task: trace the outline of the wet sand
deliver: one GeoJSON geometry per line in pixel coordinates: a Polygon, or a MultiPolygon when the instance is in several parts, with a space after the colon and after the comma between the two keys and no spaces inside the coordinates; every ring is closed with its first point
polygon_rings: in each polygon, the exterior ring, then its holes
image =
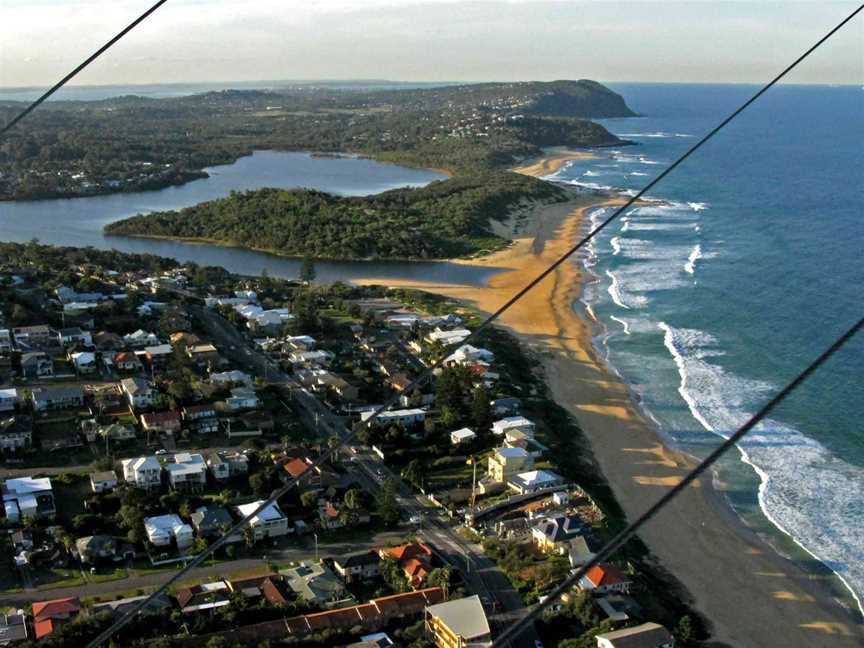
{"type": "MultiPolygon", "coordinates": [[[[709,619],[716,644],[758,648],[776,646],[810,648],[829,645],[843,648],[864,645],[864,635],[858,614],[833,598],[825,578],[813,576],[777,553],[739,520],[721,495],[722,486],[703,477],[639,533],[661,564],[685,586],[695,607],[709,619]]],[[[626,514],[632,520],[685,474],[693,459],[665,447],[652,423],[640,413],[627,386],[597,357],[592,346],[593,324],[578,316],[572,306],[580,294],[582,277],[578,264],[568,259],[502,316],[498,323],[513,332],[539,357],[554,398],[574,415],[590,441],[595,456],[626,514]]],[[[505,270],[491,278],[488,288],[438,283],[366,279],[355,282],[419,288],[458,299],[490,314],[573,245],[582,231],[586,212],[600,205],[621,203],[623,199],[584,195],[562,204],[540,206],[519,227],[518,237],[508,249],[480,259],[455,261],[479,267],[496,267],[505,270]]],[[[530,166],[532,172],[544,175],[550,167],[538,162],[530,166]]]]}

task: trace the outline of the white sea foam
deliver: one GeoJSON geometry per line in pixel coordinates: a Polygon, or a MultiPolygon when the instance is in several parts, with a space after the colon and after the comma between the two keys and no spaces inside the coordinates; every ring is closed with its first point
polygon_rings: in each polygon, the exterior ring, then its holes
{"type": "Polygon", "coordinates": [[[613,251],[613,255],[617,255],[621,252],[620,241],[620,236],[616,236],[610,239],[610,244],[613,251]]]}
{"type": "Polygon", "coordinates": [[[634,176],[649,176],[650,174],[642,172],[629,172],[629,174],[627,175],[634,176]]]}
{"type": "Polygon", "coordinates": [[[623,331],[626,335],[630,336],[630,330],[628,322],[625,320],[617,317],[613,315],[610,315],[610,319],[615,321],[619,323],[623,326],[623,331]]]}
{"type": "Polygon", "coordinates": [[[687,204],[694,212],[698,212],[704,210],[708,208],[707,204],[703,202],[688,202],[687,204]]]}
{"type": "MultiPolygon", "coordinates": [[[[864,502],[859,495],[864,489],[864,470],[836,458],[822,445],[786,424],[766,418],[738,446],[744,462],[752,466],[760,479],[759,496],[760,506],[768,519],[809,553],[829,566],[841,579],[857,599],[859,608],[864,612],[858,592],[864,591],[864,540],[857,525],[864,516],[864,502]]],[[[709,359],[722,354],[715,339],[701,331],[674,327],[662,322],[658,324],[664,335],[664,343],[676,364],[680,378],[679,392],[694,418],[708,431],[727,438],[776,387],[765,382],[743,378],[727,371],[709,359]]]]}
{"type": "Polygon", "coordinates": [[[618,281],[615,275],[608,270],[606,270],[606,275],[610,278],[611,282],[607,290],[614,303],[621,308],[628,309],[631,307],[624,303],[619,290],[618,281]]]}
{"type": "Polygon", "coordinates": [[[596,177],[601,175],[603,174],[598,172],[587,170],[589,171],[585,171],[582,175],[585,177],[596,177]]]}
{"type": "Polygon", "coordinates": [[[686,138],[693,137],[693,135],[684,133],[673,133],[661,131],[653,131],[655,132],[639,133],[622,133],[617,135],[620,137],[647,138],[674,138],[672,137],[686,138]]]}
{"type": "Polygon", "coordinates": [[[691,275],[695,273],[695,265],[697,261],[702,258],[702,249],[700,244],[696,244],[689,255],[688,260],[684,267],[685,271],[691,275]]]}

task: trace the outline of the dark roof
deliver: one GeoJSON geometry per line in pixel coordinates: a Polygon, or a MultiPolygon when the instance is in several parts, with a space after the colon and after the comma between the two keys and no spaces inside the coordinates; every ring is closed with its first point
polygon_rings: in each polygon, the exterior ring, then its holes
{"type": "Polygon", "coordinates": [[[230,528],[233,524],[233,520],[230,514],[225,508],[220,506],[210,505],[197,510],[190,516],[193,526],[197,529],[201,528],[204,529],[230,528]]]}
{"type": "Polygon", "coordinates": [[[585,525],[579,518],[573,517],[560,516],[559,517],[547,519],[540,523],[537,527],[545,536],[550,542],[565,542],[576,538],[584,531],[585,525]]]}
{"type": "Polygon", "coordinates": [[[376,564],[380,562],[380,557],[374,550],[367,550],[334,558],[334,562],[345,568],[376,564]]]}

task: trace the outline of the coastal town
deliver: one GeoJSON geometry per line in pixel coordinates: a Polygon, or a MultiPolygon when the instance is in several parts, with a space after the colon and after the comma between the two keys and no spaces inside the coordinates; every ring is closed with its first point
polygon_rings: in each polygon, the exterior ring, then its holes
{"type": "MultiPolygon", "coordinates": [[[[242,276],[156,258],[32,244],[8,245],[0,270],[0,473],[3,503],[0,525],[0,645],[81,646],[144,600],[181,567],[219,541],[216,551],[166,592],[154,597],[118,635],[130,645],[440,646],[492,645],[497,635],[588,560],[622,522],[573,420],[550,400],[535,362],[504,329],[491,328],[467,342],[480,320],[476,311],[442,297],[414,290],[316,284],[314,263],[307,259],[297,280],[242,276]],[[430,365],[442,357],[431,381],[419,380],[430,365]],[[267,503],[287,483],[295,486],[267,503]]],[[[534,646],[688,646],[700,640],[700,621],[640,550],[631,547],[593,568],[512,645],[534,646]]]]}

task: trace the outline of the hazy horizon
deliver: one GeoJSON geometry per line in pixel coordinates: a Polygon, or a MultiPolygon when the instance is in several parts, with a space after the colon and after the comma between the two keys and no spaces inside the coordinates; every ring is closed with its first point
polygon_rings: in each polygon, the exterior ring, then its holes
{"type": "MultiPolygon", "coordinates": [[[[303,82],[351,82],[371,80],[412,83],[452,83],[589,78],[605,83],[761,83],[772,77],[856,7],[854,1],[766,3],[512,0],[332,0],[321,4],[284,0],[170,0],[74,80],[78,86],[303,82]]],[[[0,12],[0,88],[26,88],[50,86],[152,4],[153,0],[6,0],[0,12]]],[[[789,82],[807,84],[859,84],[864,82],[864,49],[861,42],[862,16],[832,38],[789,77],[789,82]]]]}

